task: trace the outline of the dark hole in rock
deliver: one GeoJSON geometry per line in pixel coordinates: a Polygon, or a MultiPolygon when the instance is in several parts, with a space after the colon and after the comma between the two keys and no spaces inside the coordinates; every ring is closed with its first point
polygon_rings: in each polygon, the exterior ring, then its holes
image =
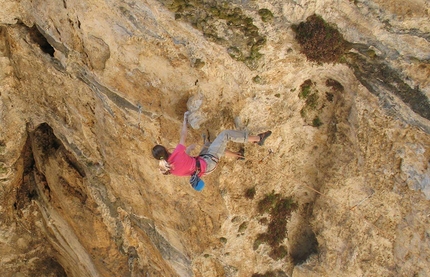
{"type": "Polygon", "coordinates": [[[311,228],[308,224],[307,226],[301,226],[303,228],[299,237],[297,237],[295,242],[292,246],[291,252],[290,253],[294,264],[296,265],[301,264],[307,260],[311,255],[318,252],[318,243],[315,235],[311,228]]]}
{"type": "Polygon", "coordinates": [[[36,199],[38,195],[37,194],[34,178],[35,162],[32,151],[30,138],[28,138],[21,153],[22,160],[24,169],[22,179],[21,185],[17,188],[16,201],[13,206],[15,210],[22,210],[30,203],[32,199],[36,199]]]}
{"type": "Polygon", "coordinates": [[[41,151],[47,154],[51,151],[54,151],[58,149],[61,145],[61,143],[54,134],[53,130],[48,124],[44,123],[43,123],[35,130],[34,135],[35,144],[40,148],[44,150],[41,151]]]}
{"type": "Polygon", "coordinates": [[[55,49],[51,46],[47,40],[38,29],[36,26],[32,26],[34,27],[30,28],[30,37],[32,40],[34,42],[38,44],[40,48],[43,52],[48,54],[52,57],[54,57],[54,55],[55,49]]]}
{"type": "Polygon", "coordinates": [[[60,263],[53,257],[45,257],[44,259],[40,259],[35,261],[34,271],[29,274],[35,274],[31,276],[51,276],[62,277],[66,277],[68,276],[66,272],[60,263]]]}

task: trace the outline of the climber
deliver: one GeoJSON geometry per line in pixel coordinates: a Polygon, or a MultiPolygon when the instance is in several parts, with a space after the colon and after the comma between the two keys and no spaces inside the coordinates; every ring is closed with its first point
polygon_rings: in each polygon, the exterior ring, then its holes
{"type": "Polygon", "coordinates": [[[204,138],[204,146],[200,153],[197,157],[190,156],[190,152],[195,148],[194,144],[186,148],[185,144],[187,133],[187,123],[190,112],[188,110],[184,115],[184,119],[180,135],[180,141],[172,153],[169,153],[167,149],[161,145],[154,146],[152,150],[152,154],[155,159],[159,160],[160,172],[165,175],[172,174],[178,176],[191,176],[190,183],[195,190],[200,191],[204,188],[204,182],[199,178],[214,171],[219,160],[223,155],[236,158],[240,160],[244,159],[243,151],[239,152],[233,152],[225,149],[228,141],[242,143],[251,142],[262,146],[267,138],[272,134],[271,130],[257,135],[249,135],[247,131],[225,130],[220,133],[212,143],[211,143],[204,138]]]}

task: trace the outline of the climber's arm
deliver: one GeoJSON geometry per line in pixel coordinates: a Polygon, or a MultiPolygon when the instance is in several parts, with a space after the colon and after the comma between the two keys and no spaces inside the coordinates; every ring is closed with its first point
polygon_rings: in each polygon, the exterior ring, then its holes
{"type": "Polygon", "coordinates": [[[187,125],[188,117],[190,113],[189,111],[188,111],[184,113],[184,119],[181,131],[180,138],[180,144],[185,145],[186,138],[187,134],[187,125]]]}

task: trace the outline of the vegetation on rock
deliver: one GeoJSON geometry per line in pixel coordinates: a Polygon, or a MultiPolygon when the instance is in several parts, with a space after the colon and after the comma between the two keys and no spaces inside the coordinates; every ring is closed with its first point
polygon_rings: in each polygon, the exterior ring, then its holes
{"type": "Polygon", "coordinates": [[[287,254],[287,249],[281,245],[287,234],[287,222],[291,215],[298,207],[297,203],[290,197],[283,198],[280,194],[276,194],[273,192],[266,195],[257,205],[257,209],[260,214],[264,214],[268,213],[270,220],[268,224],[267,232],[259,234],[254,242],[254,250],[256,250],[260,244],[265,243],[269,244],[272,249],[271,253],[269,254],[272,259],[283,259],[287,254]]]}
{"type": "Polygon", "coordinates": [[[301,116],[311,125],[315,127],[319,127],[323,124],[321,120],[318,115],[318,109],[321,108],[319,98],[318,91],[314,87],[314,83],[309,79],[305,81],[300,87],[300,91],[298,95],[299,98],[305,100],[305,104],[300,112],[301,116]]]}
{"type": "Polygon", "coordinates": [[[344,39],[342,35],[335,27],[324,21],[322,17],[315,14],[308,17],[306,21],[292,26],[296,35],[295,37],[301,46],[301,52],[311,61],[326,63],[332,63],[339,62],[342,56],[350,47],[348,42],[344,39]]]}
{"type": "MultiPolygon", "coordinates": [[[[258,65],[258,60],[263,56],[259,51],[266,43],[266,38],[260,33],[258,29],[253,23],[253,19],[245,15],[240,7],[235,6],[228,2],[224,1],[211,1],[179,0],[169,1],[161,0],[169,10],[175,13],[175,19],[184,21],[189,23],[195,28],[201,31],[206,38],[211,41],[225,46],[230,56],[235,60],[244,62],[250,69],[256,69],[258,65]]],[[[273,18],[273,14],[267,9],[260,9],[259,14],[263,22],[269,21],[273,18]]]]}
{"type": "Polygon", "coordinates": [[[258,12],[258,13],[260,16],[263,22],[271,22],[269,21],[273,20],[274,15],[273,14],[270,10],[266,9],[260,9],[258,12]]]}
{"type": "MultiPolygon", "coordinates": [[[[308,60],[323,63],[330,63],[345,62],[354,72],[358,80],[371,92],[376,94],[376,90],[385,89],[394,94],[410,107],[415,113],[419,114],[422,118],[430,119],[430,105],[425,94],[417,87],[414,88],[402,80],[401,76],[385,63],[383,58],[376,55],[375,51],[366,46],[360,45],[353,45],[344,39],[342,35],[335,26],[328,23],[319,15],[313,14],[306,19],[306,21],[292,26],[295,36],[301,47],[301,53],[305,54],[308,60]],[[352,46],[360,53],[347,53],[352,46]]],[[[334,88],[335,90],[344,88],[334,88]]]]}

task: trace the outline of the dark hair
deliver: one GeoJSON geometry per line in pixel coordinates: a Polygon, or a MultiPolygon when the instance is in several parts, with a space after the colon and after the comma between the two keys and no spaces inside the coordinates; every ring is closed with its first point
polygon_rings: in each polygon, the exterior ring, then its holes
{"type": "Polygon", "coordinates": [[[165,147],[161,145],[157,145],[153,147],[152,152],[153,157],[158,160],[167,160],[169,156],[170,155],[165,147]]]}

